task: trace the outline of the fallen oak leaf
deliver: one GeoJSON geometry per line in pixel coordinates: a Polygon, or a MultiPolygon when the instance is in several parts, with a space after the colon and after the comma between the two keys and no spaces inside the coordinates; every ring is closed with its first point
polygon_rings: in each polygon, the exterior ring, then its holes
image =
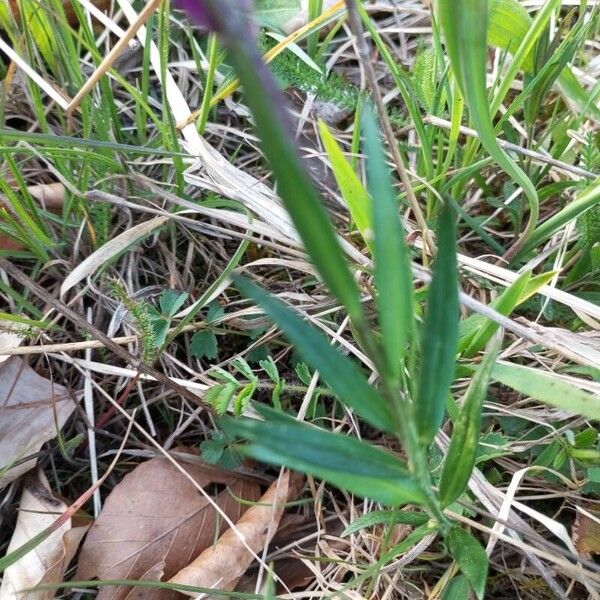
{"type": "MultiPolygon", "coordinates": [[[[272,484],[256,504],[247,510],[235,526],[236,531],[229,529],[220,537],[216,544],[208,548],[191,563],[170,579],[169,583],[221,590],[232,590],[255,558],[248,548],[255,554],[260,552],[276,531],[287,502],[298,494],[302,480],[301,476],[291,478],[288,471],[284,471],[281,477],[272,484]]],[[[192,597],[198,594],[189,593],[192,597]]]]}
{"type": "MultiPolygon", "coordinates": [[[[113,580],[163,580],[171,577],[214,542],[224,527],[224,521],[190,481],[170,462],[163,458],[154,458],[139,465],[116,486],[105,501],[103,510],[86,537],[80,556],[76,578],[80,580],[98,579],[113,580]]],[[[235,521],[242,515],[246,507],[235,499],[239,497],[254,503],[260,495],[260,486],[248,477],[195,463],[185,463],[186,471],[203,489],[214,483],[226,485],[230,488],[215,495],[214,501],[229,518],[235,521]]],[[[134,588],[123,586],[101,587],[96,600],[132,600],[137,597],[146,600],[173,600],[182,598],[181,593],[166,589],[134,588]]]]}
{"type": "MultiPolygon", "coordinates": [[[[73,526],[73,520],[69,519],[47,537],[33,550],[14,563],[5,570],[0,590],[0,600],[52,600],[56,590],[23,591],[44,584],[62,583],[65,570],[73,557],[88,526],[73,526]]],[[[39,471],[34,474],[28,475],[25,479],[16,527],[7,550],[7,554],[20,547],[52,525],[58,516],[67,510],[67,505],[54,496],[43,472],[39,471]]]]}
{"type": "Polygon", "coordinates": [[[62,427],[75,409],[75,402],[66,388],[40,376],[19,357],[13,357],[0,365],[0,489],[34,467],[36,462],[35,458],[18,463],[23,458],[36,453],[44,443],[57,436],[57,427],[62,427]]]}

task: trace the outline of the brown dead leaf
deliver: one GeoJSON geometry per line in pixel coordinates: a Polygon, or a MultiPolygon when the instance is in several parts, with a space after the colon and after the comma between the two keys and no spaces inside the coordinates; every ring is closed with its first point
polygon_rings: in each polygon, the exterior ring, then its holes
{"type": "MultiPolygon", "coordinates": [[[[130,579],[167,580],[212,544],[225,527],[223,520],[187,478],[166,459],[156,458],[139,465],[125,476],[106,499],[102,513],[89,530],[80,557],[76,579],[130,579]]],[[[234,496],[255,502],[261,494],[258,484],[237,474],[198,464],[185,463],[185,470],[206,490],[211,483],[224,484],[230,487],[215,495],[214,500],[230,519],[237,521],[247,507],[237,501],[234,496]]],[[[96,600],[132,600],[136,598],[147,600],[174,600],[185,596],[170,590],[122,587],[101,587],[96,600]]]]}
{"type": "MultiPolygon", "coordinates": [[[[44,584],[62,582],[65,570],[76,552],[87,526],[74,527],[70,519],[29,553],[5,570],[0,590],[0,600],[51,600],[55,595],[55,590],[24,592],[20,591],[44,584]]],[[[60,514],[67,510],[67,505],[53,495],[46,477],[39,471],[26,477],[20,503],[20,508],[16,526],[7,551],[9,553],[30,540],[53,523],[60,514]]]]}
{"type": "Polygon", "coordinates": [[[200,556],[171,579],[171,583],[223,590],[232,590],[255,558],[248,550],[248,546],[255,553],[259,552],[276,531],[287,501],[297,495],[300,479],[294,478],[291,482],[289,472],[286,471],[279,479],[272,484],[256,505],[249,508],[236,525],[237,533],[230,528],[221,536],[216,544],[206,549],[200,556]]]}
{"type": "Polygon", "coordinates": [[[600,512],[597,511],[595,506],[585,504],[578,508],[573,526],[573,540],[577,551],[584,555],[600,554],[600,512]]]}
{"type": "Polygon", "coordinates": [[[35,466],[36,462],[35,458],[19,463],[22,458],[37,452],[43,444],[57,435],[57,426],[62,427],[76,407],[66,388],[40,376],[19,357],[13,357],[0,365],[0,473],[7,468],[6,473],[0,474],[0,489],[35,466]]]}

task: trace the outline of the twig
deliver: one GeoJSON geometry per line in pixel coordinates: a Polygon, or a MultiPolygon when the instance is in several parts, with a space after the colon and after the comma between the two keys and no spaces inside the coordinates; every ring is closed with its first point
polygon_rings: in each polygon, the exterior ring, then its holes
{"type": "Polygon", "coordinates": [[[129,28],[105,57],[95,71],[71,101],[66,108],[68,115],[72,115],[73,111],[78,107],[81,101],[106,73],[135,36],[138,31],[160,4],[162,0],[150,0],[139,14],[138,18],[129,28]]]}
{"type": "MultiPolygon", "coordinates": [[[[542,153],[531,150],[509,142],[499,138],[496,138],[497,143],[504,149],[533,159],[534,161],[548,164],[558,169],[583,177],[590,179],[597,179],[597,174],[579,167],[564,162],[542,153]]],[[[432,115],[429,115],[424,118],[424,122],[446,129],[450,129],[452,125],[449,121],[432,115]]],[[[460,126],[459,130],[461,134],[474,138],[480,137],[476,130],[465,126],[460,126]]]]}

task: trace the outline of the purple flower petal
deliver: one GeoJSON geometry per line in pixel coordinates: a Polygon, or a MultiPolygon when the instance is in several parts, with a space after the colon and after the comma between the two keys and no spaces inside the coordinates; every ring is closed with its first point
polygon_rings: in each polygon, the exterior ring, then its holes
{"type": "Polygon", "coordinates": [[[187,13],[194,22],[201,27],[212,29],[216,29],[215,24],[210,17],[209,13],[206,8],[203,0],[174,0],[177,7],[187,12],[187,13]]]}

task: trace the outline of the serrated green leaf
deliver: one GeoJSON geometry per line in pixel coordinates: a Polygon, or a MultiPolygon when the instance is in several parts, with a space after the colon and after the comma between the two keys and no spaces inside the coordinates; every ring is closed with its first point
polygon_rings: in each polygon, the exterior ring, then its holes
{"type": "Polygon", "coordinates": [[[214,407],[215,411],[218,415],[224,415],[227,411],[232,398],[238,386],[237,383],[229,382],[227,383],[219,384],[210,388],[205,392],[204,399],[205,402],[214,407]]]}
{"type": "Polygon", "coordinates": [[[159,301],[160,308],[163,315],[169,317],[173,317],[183,305],[188,297],[188,293],[171,289],[167,289],[160,294],[159,301]]]}
{"type": "Polygon", "coordinates": [[[447,203],[440,216],[438,231],[438,254],[434,265],[432,281],[429,288],[421,348],[421,361],[417,402],[415,408],[418,429],[422,443],[429,444],[441,425],[445,414],[446,401],[454,374],[458,334],[459,311],[458,290],[458,273],[456,251],[456,227],[454,214],[447,203]]]}
{"type": "Polygon", "coordinates": [[[390,408],[382,396],[370,385],[355,363],[330,344],[326,337],[307,323],[293,310],[260,288],[244,278],[236,277],[235,284],[243,295],[255,301],[280,328],[293,345],[303,360],[320,372],[321,376],[340,400],[373,425],[385,431],[394,431],[393,418],[390,408]]]}
{"type": "Polygon", "coordinates": [[[267,374],[273,383],[277,384],[280,380],[279,372],[276,364],[271,356],[268,356],[267,359],[259,361],[260,366],[267,374]]]}
{"type": "Polygon", "coordinates": [[[448,547],[452,556],[468,580],[474,591],[478,600],[484,599],[488,569],[489,565],[487,556],[484,549],[476,538],[459,526],[455,526],[450,531],[447,537],[448,547]]]}
{"type": "Polygon", "coordinates": [[[456,500],[465,490],[475,463],[481,426],[481,411],[488,387],[491,371],[495,363],[500,346],[499,340],[489,348],[481,365],[475,373],[465,395],[463,404],[457,422],[455,423],[449,448],[444,462],[439,485],[439,497],[442,507],[446,507],[456,500]]]}
{"type": "Polygon", "coordinates": [[[256,380],[256,376],[248,363],[245,359],[240,356],[238,356],[231,361],[231,365],[246,378],[251,381],[256,380]]]}
{"type": "Polygon", "coordinates": [[[211,360],[217,358],[218,354],[218,345],[216,336],[211,330],[202,330],[195,333],[192,337],[190,345],[190,350],[193,356],[199,359],[205,358],[211,360]]]}
{"type": "Polygon", "coordinates": [[[236,396],[234,400],[233,411],[235,416],[239,416],[243,415],[256,389],[256,382],[251,382],[244,386],[240,392],[236,396]]]}
{"type": "Polygon", "coordinates": [[[367,104],[362,116],[365,155],[369,190],[373,199],[374,273],[379,321],[382,331],[382,342],[389,379],[393,384],[399,380],[403,362],[413,328],[413,291],[412,274],[408,252],[401,223],[390,172],[387,166],[375,117],[371,106],[367,104]]]}
{"type": "Polygon", "coordinates": [[[323,121],[319,121],[319,131],[321,140],[329,158],[333,172],[335,178],[343,198],[347,205],[352,219],[368,247],[372,250],[371,199],[351,165],[344,155],[337,142],[323,121]]]}
{"type": "Polygon", "coordinates": [[[287,466],[325,480],[336,486],[361,496],[370,498],[389,505],[420,504],[425,501],[425,495],[407,471],[405,463],[387,452],[347,435],[335,434],[298,421],[263,405],[254,405],[267,420],[222,418],[217,422],[228,435],[241,437],[249,442],[237,448],[240,452],[257,460],[271,464],[287,466]]]}

